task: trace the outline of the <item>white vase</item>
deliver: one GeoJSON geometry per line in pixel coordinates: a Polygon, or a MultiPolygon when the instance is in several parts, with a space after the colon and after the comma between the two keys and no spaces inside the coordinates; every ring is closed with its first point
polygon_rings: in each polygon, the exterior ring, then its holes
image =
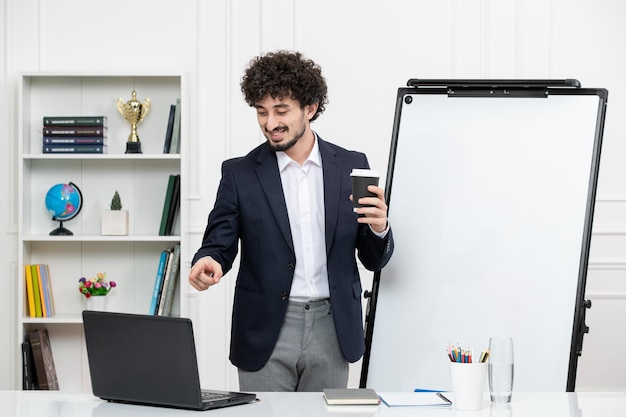
{"type": "Polygon", "coordinates": [[[83,305],[83,309],[85,310],[102,311],[106,311],[106,296],[102,295],[100,296],[93,296],[84,299],[83,305]]]}

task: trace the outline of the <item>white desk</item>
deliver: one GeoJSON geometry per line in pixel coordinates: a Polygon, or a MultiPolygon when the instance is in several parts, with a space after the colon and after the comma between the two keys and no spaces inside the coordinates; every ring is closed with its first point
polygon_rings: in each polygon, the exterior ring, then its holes
{"type": "Polygon", "coordinates": [[[329,416],[374,417],[419,416],[477,417],[626,417],[626,393],[514,393],[510,407],[502,408],[491,408],[487,396],[483,402],[483,410],[475,412],[456,411],[451,407],[389,407],[385,405],[356,407],[346,406],[326,406],[321,393],[258,393],[259,402],[204,412],[179,410],[165,408],[109,403],[104,402],[89,394],[52,391],[0,391],[0,416],[19,417],[153,417],[206,415],[212,417],[318,417],[329,416]]]}

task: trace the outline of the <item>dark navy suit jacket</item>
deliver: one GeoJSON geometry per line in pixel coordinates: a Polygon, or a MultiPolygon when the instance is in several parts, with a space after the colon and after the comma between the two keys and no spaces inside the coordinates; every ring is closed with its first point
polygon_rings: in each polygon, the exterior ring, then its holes
{"type": "MultiPolygon", "coordinates": [[[[250,371],[258,370],[265,364],[272,352],[284,319],[296,262],[287,210],[275,153],[266,141],[244,157],[227,160],[222,165],[222,176],[214,207],[210,214],[202,245],[194,257],[193,263],[203,256],[211,256],[222,265],[224,275],[231,269],[240,241],[241,257],[235,290],[232,321],[230,359],[235,366],[250,371]]],[[[323,168],[327,265],[332,310],[339,343],[344,356],[351,363],[361,358],[365,348],[362,321],[361,294],[362,290],[355,253],[366,268],[373,271],[381,270],[393,253],[393,240],[391,229],[383,240],[373,233],[368,225],[358,224],[349,196],[351,191],[350,171],[354,168],[369,168],[365,154],[344,149],[318,138],[323,168]]]]}

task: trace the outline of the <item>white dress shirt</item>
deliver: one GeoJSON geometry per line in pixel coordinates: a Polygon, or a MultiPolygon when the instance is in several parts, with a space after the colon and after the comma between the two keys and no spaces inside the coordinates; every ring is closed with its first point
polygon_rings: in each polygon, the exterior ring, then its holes
{"type": "Polygon", "coordinates": [[[323,172],[321,158],[316,137],[312,151],[304,164],[300,165],[283,152],[277,152],[277,158],[290,224],[296,259],[296,265],[290,293],[290,300],[301,301],[312,301],[330,298],[328,279],[325,238],[325,219],[323,189],[323,172]]]}

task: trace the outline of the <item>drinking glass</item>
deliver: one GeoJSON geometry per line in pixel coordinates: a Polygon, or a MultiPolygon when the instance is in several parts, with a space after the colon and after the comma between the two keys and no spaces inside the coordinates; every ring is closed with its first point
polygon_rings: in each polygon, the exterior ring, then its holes
{"type": "Polygon", "coordinates": [[[491,337],[489,342],[488,375],[489,386],[491,401],[494,403],[509,403],[511,400],[514,376],[514,363],[513,342],[511,337],[491,337]]]}

